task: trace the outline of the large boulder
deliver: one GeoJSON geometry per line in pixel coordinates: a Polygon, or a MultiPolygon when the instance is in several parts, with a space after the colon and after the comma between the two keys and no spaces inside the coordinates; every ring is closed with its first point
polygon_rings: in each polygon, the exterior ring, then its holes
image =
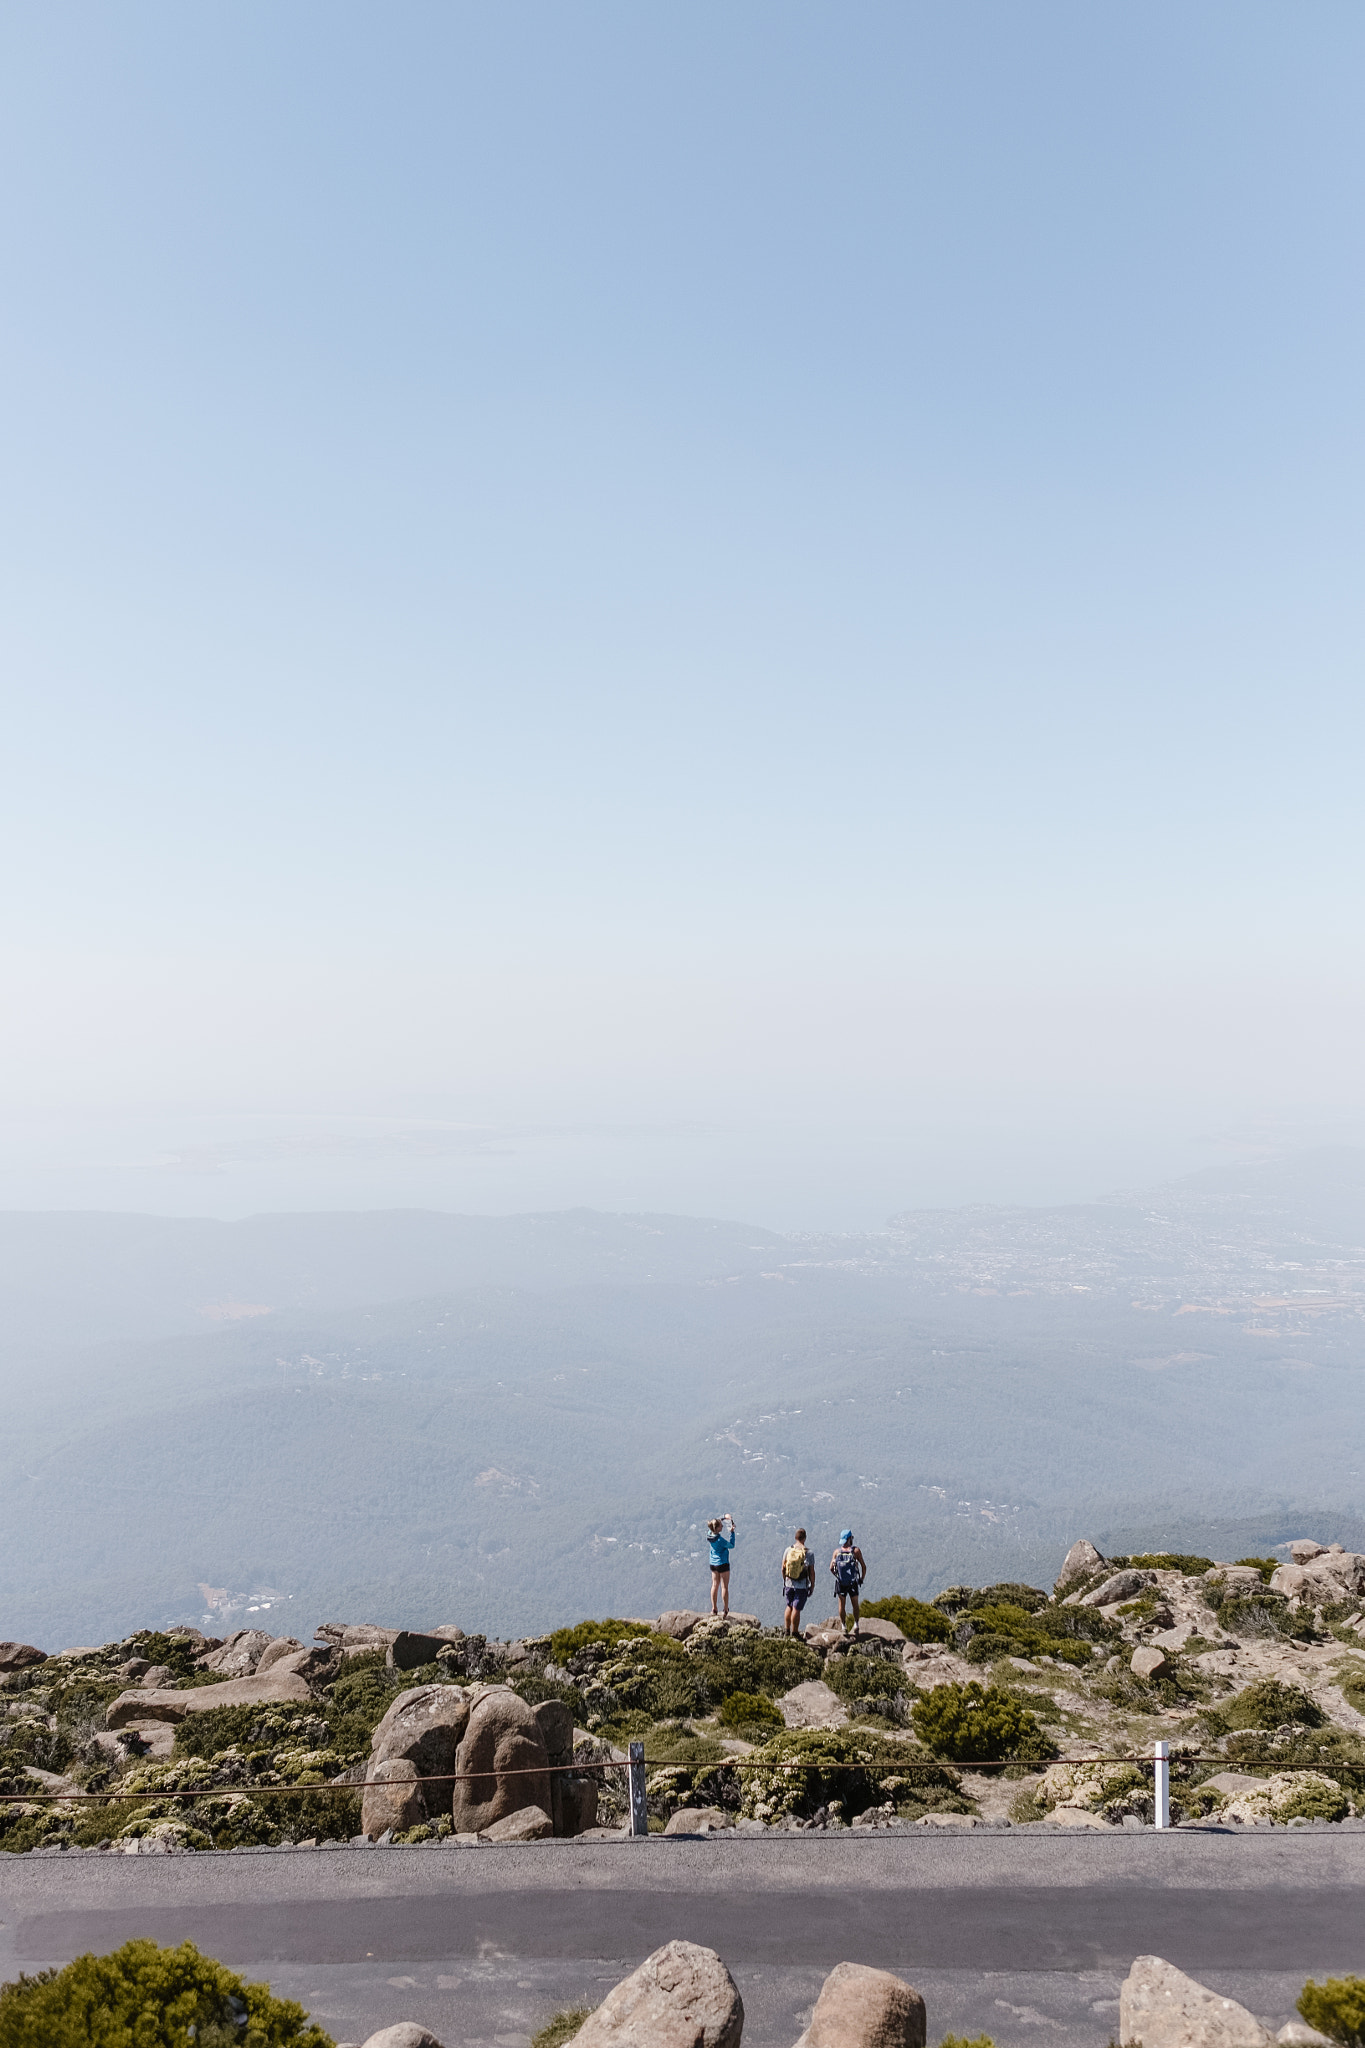
{"type": "Polygon", "coordinates": [[[685,1610],[673,1610],[661,1614],[653,1625],[656,1631],[679,1641],[684,1640],[705,1617],[701,1611],[685,1610]]]}
{"type": "Polygon", "coordinates": [[[491,1824],[483,1833],[487,1841],[508,1843],[535,1841],[550,1838],[555,1832],[551,1814],[535,1805],[522,1807],[491,1824]]]}
{"type": "Polygon", "coordinates": [[[922,1996],[901,1979],[889,1972],[849,1962],[839,1964],[825,1980],[803,2040],[807,2048],[924,2048],[926,2037],[926,2012],[922,1996]]]}
{"type": "MultiPolygon", "coordinates": [[[[433,1684],[406,1690],[393,1701],[371,1736],[371,1765],[401,1758],[411,1762],[419,1776],[450,1779],[456,1771],[456,1756],[470,1719],[470,1696],[462,1687],[433,1684]]],[[[451,1804],[449,1783],[433,1790],[433,1811],[446,1809],[451,1804]]]]}
{"type": "Polygon", "coordinates": [[[257,1673],[258,1678],[264,1671],[292,1673],[300,1677],[312,1688],[332,1682],[340,1673],[344,1663],[344,1653],[336,1646],[315,1645],[310,1648],[302,1648],[290,1651],[268,1664],[264,1657],[257,1673]]]}
{"type": "Polygon", "coordinates": [[[1129,1601],[1140,1595],[1153,1580],[1153,1574],[1133,1568],[1127,1568],[1112,1575],[1097,1587],[1081,1596],[1080,1604],[1097,1607],[1129,1601]]]}
{"type": "Polygon", "coordinates": [[[26,1669],[47,1661],[47,1654],[31,1645],[8,1641],[0,1643],[0,1673],[8,1673],[26,1669]]]}
{"type": "Polygon", "coordinates": [[[415,2022],[405,2021],[382,2029],[368,2037],[361,2048],[442,2048],[442,2044],[428,2029],[415,2022]]]}
{"type": "Polygon", "coordinates": [[[615,1987],[585,2022],[575,2038],[579,2048],[739,2048],[743,2025],[743,2003],[729,1971],[714,1950],[675,1939],[653,1953],[637,1970],[615,1987]]]}
{"type": "Polygon", "coordinates": [[[875,1639],[898,1647],[906,1641],[903,1631],[893,1623],[880,1618],[862,1615],[859,1622],[859,1633],[861,1637],[875,1639]]]}
{"type": "MultiPolygon", "coordinates": [[[[1302,1562],[1279,1566],[1271,1577],[1270,1588],[1295,1600],[1317,1607],[1365,1594],[1365,1555],[1345,1551],[1339,1544],[1323,1549],[1315,1547],[1313,1555],[1302,1562]]],[[[1306,1547],[1301,1543],[1291,1547],[1297,1552],[1306,1547]]]]}
{"type": "Polygon", "coordinates": [[[414,1670],[433,1662],[441,1651],[449,1647],[447,1640],[441,1636],[403,1630],[397,1633],[387,1647],[386,1662],[389,1669],[414,1670]]]}
{"type": "Polygon", "coordinates": [[[553,1808],[546,1742],[534,1710],[508,1687],[493,1687],[481,1692],[472,1706],[467,1729],[456,1754],[456,1770],[461,1781],[453,1786],[452,1817],[457,1833],[483,1832],[519,1808],[536,1805],[548,1813],[553,1808]]]}
{"type": "Polygon", "coordinates": [[[1130,1668],[1134,1676],[1142,1680],[1151,1681],[1170,1675],[1173,1668],[1165,1651],[1152,1645],[1135,1648],[1130,1660],[1130,1668]]]}
{"type": "Polygon", "coordinates": [[[575,1836],[596,1825],[598,1805],[597,1783],[589,1776],[572,1770],[575,1734],[572,1713],[560,1700],[551,1699],[536,1704],[534,1712],[545,1742],[551,1780],[551,1812],[556,1836],[562,1838],[575,1836]]]}
{"type": "Polygon", "coordinates": [[[129,1726],[141,1720],[179,1723],[190,1715],[218,1707],[312,1700],[313,1696],[304,1679],[278,1665],[264,1677],[252,1676],[184,1690],[135,1689],[123,1692],[106,1708],[105,1725],[110,1729],[129,1726]]]}
{"type": "Polygon", "coordinates": [[[263,1674],[283,1659],[308,1654],[304,1645],[296,1639],[288,1636],[281,1636],[270,1640],[260,1655],[255,1667],[257,1674],[263,1674]]]}
{"type": "Polygon", "coordinates": [[[1069,1589],[1103,1568],[1106,1560],[1089,1539],[1079,1539],[1069,1550],[1054,1584],[1054,1594],[1059,1597],[1069,1589]]]}
{"type": "Polygon", "coordinates": [[[1143,2048],[1268,2048],[1273,2037],[1247,2009],[1213,1992],[1157,1956],[1137,1956],[1121,1988],[1119,2040],[1122,2044],[1141,2043],[1143,2048]]]}
{"type": "Polygon", "coordinates": [[[218,1649],[204,1653],[195,1660],[199,1667],[217,1672],[227,1679],[251,1675],[256,1671],[262,1656],[274,1639],[266,1630],[251,1629],[234,1632],[218,1649]]]}
{"type": "Polygon", "coordinates": [[[830,1728],[843,1725],[849,1719],[846,1705],[823,1680],[809,1680],[800,1684],[781,1697],[777,1703],[787,1727],[793,1729],[830,1728]]]}
{"type": "Polygon", "coordinates": [[[392,1758],[373,1765],[367,1775],[362,1800],[362,1831],[373,1839],[387,1831],[402,1832],[426,1822],[427,1812],[421,1783],[414,1765],[405,1758],[392,1758]]]}

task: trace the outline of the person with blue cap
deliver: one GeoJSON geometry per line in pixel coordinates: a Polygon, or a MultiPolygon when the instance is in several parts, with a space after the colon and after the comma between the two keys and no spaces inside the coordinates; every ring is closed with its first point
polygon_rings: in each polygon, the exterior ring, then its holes
{"type": "Polygon", "coordinates": [[[847,1633],[846,1601],[851,1600],[853,1617],[852,1638],[858,1639],[860,1622],[859,1593],[867,1574],[866,1561],[860,1549],[855,1545],[852,1529],[845,1529],[840,1536],[839,1545],[834,1551],[830,1566],[835,1582],[841,1628],[847,1633]]]}

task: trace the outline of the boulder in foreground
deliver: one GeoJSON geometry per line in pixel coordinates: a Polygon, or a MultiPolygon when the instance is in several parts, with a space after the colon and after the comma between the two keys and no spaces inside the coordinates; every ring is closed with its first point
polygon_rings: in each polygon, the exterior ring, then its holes
{"type": "Polygon", "coordinates": [[[414,2022],[404,2021],[380,2030],[367,2038],[361,2048],[442,2048],[442,2044],[428,2029],[414,2022]]]}
{"type": "Polygon", "coordinates": [[[1157,1956],[1137,1956],[1120,1990],[1120,2043],[1141,2043],[1143,2048],[1269,2048],[1273,2037],[1250,2012],[1234,2001],[1218,1995],[1157,1956]]]}
{"type": "Polygon", "coordinates": [[[714,1950],[675,1939],[653,1953],[635,1972],[612,1990],[575,2036],[580,2048],[739,2048],[743,2025],[743,2003],[729,1971],[714,1950]]]}
{"type": "Polygon", "coordinates": [[[801,2040],[805,2048],[924,2048],[926,2037],[926,2012],[922,1996],[893,1973],[845,1961],[837,1966],[826,1979],[815,2006],[809,2028],[801,2040]]]}

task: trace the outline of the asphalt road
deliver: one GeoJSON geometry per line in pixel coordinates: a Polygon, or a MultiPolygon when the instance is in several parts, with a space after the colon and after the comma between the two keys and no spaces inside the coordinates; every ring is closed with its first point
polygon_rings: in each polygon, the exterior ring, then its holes
{"type": "Polygon", "coordinates": [[[1135,1953],[1156,1952],[1278,2025],[1290,2016],[1305,1977],[1365,1971],[1365,1832],[938,1834],[901,1836],[629,1841],[429,1850],[331,1849],[173,1858],[0,1858],[0,1978],[111,1948],[136,1934],[195,1943],[301,2003],[340,2040],[355,2041],[400,2017],[422,2020],[445,2042],[524,2048],[530,2033],[564,2004],[591,2004],[660,1943],[677,1936],[714,1946],[732,1969],[745,2001],[747,2048],[792,2048],[827,1970],[844,1958],[898,1970],[925,1994],[932,2043],[947,2033],[990,2033],[1001,2047],[1101,2048],[1117,2030],[1119,1985],[1135,1953]]]}

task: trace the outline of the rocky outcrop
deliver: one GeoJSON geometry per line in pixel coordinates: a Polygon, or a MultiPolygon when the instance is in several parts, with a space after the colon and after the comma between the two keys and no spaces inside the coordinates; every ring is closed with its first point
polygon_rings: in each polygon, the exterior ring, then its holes
{"type": "Polygon", "coordinates": [[[677,1610],[662,1613],[654,1625],[656,1631],[682,1642],[705,1617],[701,1611],[677,1610]]]}
{"type": "Polygon", "coordinates": [[[405,2021],[385,2028],[373,2034],[362,2044],[362,2048],[442,2048],[441,2041],[425,2027],[413,2022],[405,2021]]]}
{"type": "Polygon", "coordinates": [[[277,1666],[263,1677],[252,1676],[184,1690],[134,1688],[121,1694],[106,1708],[105,1725],[110,1729],[129,1726],[141,1719],[178,1723],[192,1714],[219,1707],[287,1701],[309,1701],[313,1696],[307,1684],[296,1674],[277,1666]]]}
{"type": "Polygon", "coordinates": [[[1104,1568],[1105,1559],[1089,1539],[1079,1539],[1068,1552],[1054,1584],[1054,1593],[1058,1597],[1104,1568]]]}
{"type": "Polygon", "coordinates": [[[537,1841],[551,1837],[555,1831],[551,1815],[539,1806],[532,1805],[519,1808],[502,1819],[491,1824],[482,1832],[486,1841],[508,1843],[537,1841]]]}
{"type": "Polygon", "coordinates": [[[284,1659],[311,1655],[304,1645],[292,1637],[283,1636],[271,1639],[261,1653],[255,1668],[258,1674],[263,1674],[284,1659]]]}
{"type": "Polygon", "coordinates": [[[1133,1651],[1130,1661],[1130,1668],[1134,1676],[1142,1680],[1151,1681],[1170,1675],[1173,1668],[1165,1651],[1161,1648],[1148,1644],[1133,1651]]]}
{"type": "Polygon", "coordinates": [[[434,1662],[440,1652],[450,1647],[447,1639],[441,1636],[404,1630],[398,1632],[387,1646],[386,1662],[389,1669],[414,1670],[434,1662]]]}
{"type": "Polygon", "coordinates": [[[653,1953],[637,1970],[615,1987],[577,2033],[578,2048],[740,2048],[744,2016],[741,1998],[728,1969],[713,1950],[675,1939],[653,1953]]]}
{"type": "Polygon", "coordinates": [[[1137,1956],[1120,1992],[1120,2043],[1141,2043],[1143,2048],[1268,2048],[1273,2037],[1251,2013],[1238,2004],[1211,1991],[1157,1956],[1137,1956]]]}
{"type": "Polygon", "coordinates": [[[0,1642],[0,1673],[7,1673],[27,1669],[47,1661],[47,1654],[31,1645],[14,1642],[0,1642]]]}
{"type": "Polygon", "coordinates": [[[1135,1599],[1155,1580],[1151,1572],[1128,1568],[1115,1573],[1096,1587],[1082,1595],[1079,1605],[1101,1607],[1135,1599]]]}
{"type": "MultiPolygon", "coordinates": [[[[401,1758],[412,1763],[419,1777],[453,1777],[458,1749],[469,1723],[471,1707],[470,1694],[462,1687],[435,1684],[409,1689],[392,1702],[370,1739],[372,1765],[401,1758]]],[[[450,1789],[449,1783],[438,1790],[439,1806],[448,1809],[450,1789]]]]}
{"type": "Polygon", "coordinates": [[[777,1703],[787,1727],[791,1729],[831,1728],[844,1725],[848,1719],[847,1709],[842,1699],[822,1680],[807,1680],[786,1693],[777,1703]]]}
{"type": "Polygon", "coordinates": [[[1271,1590],[1285,1594],[1291,1601],[1318,1607],[1365,1594],[1365,1555],[1346,1551],[1340,1544],[1323,1547],[1303,1539],[1290,1546],[1294,1562],[1277,1568],[1269,1581],[1271,1590]]]}
{"type": "Polygon", "coordinates": [[[553,1831],[557,1837],[566,1838],[582,1834],[597,1824],[598,1788],[594,1778],[573,1770],[575,1732],[572,1712],[561,1701],[552,1699],[538,1703],[533,1709],[545,1743],[550,1772],[553,1831]]]}
{"type": "Polygon", "coordinates": [[[248,1676],[256,1671],[263,1655],[274,1640],[268,1632],[257,1629],[236,1631],[217,1649],[204,1653],[195,1660],[199,1667],[219,1673],[226,1679],[248,1676]]]}
{"type": "Polygon", "coordinates": [[[534,1710],[508,1687],[492,1687],[475,1696],[466,1732],[457,1750],[456,1769],[461,1781],[453,1787],[452,1820],[457,1833],[482,1833],[517,1809],[534,1805],[549,1813],[552,1806],[546,1742],[534,1710]]]}
{"type": "Polygon", "coordinates": [[[715,1807],[696,1808],[692,1807],[680,1807],[670,1817],[664,1828],[664,1835],[670,1836],[709,1834],[733,1823],[733,1816],[727,1815],[723,1809],[715,1807]]]}
{"type": "Polygon", "coordinates": [[[926,2037],[926,2015],[923,1997],[903,1980],[889,1972],[845,1961],[837,1966],[826,1979],[799,2048],[924,2048],[926,2037]]]}
{"type": "Polygon", "coordinates": [[[415,1766],[407,1758],[395,1757],[372,1764],[367,1773],[362,1800],[361,1831],[374,1839],[389,1830],[396,1834],[418,1826],[427,1819],[424,1791],[415,1766]]]}

